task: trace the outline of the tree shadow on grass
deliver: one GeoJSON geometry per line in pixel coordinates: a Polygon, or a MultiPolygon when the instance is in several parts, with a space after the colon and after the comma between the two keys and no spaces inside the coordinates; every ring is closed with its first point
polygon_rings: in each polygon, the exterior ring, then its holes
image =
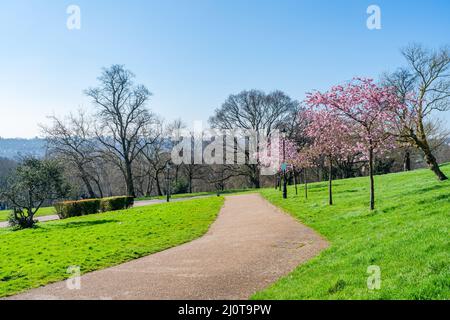
{"type": "Polygon", "coordinates": [[[435,203],[441,201],[445,201],[447,202],[450,198],[450,193],[446,193],[446,194],[435,195],[421,199],[421,200],[416,202],[417,204],[422,205],[426,204],[435,203]]]}
{"type": "Polygon", "coordinates": [[[51,226],[47,225],[53,229],[61,229],[76,228],[87,227],[105,224],[111,223],[115,223],[119,222],[119,220],[111,219],[108,219],[104,220],[99,220],[85,221],[81,221],[65,222],[52,224],[51,226]]]}
{"type": "Polygon", "coordinates": [[[404,196],[414,196],[418,194],[423,194],[439,190],[444,188],[448,188],[448,185],[444,184],[438,184],[427,187],[426,187],[419,189],[413,193],[412,195],[410,191],[404,192],[394,195],[396,197],[400,200],[403,199],[404,196]]]}
{"type": "Polygon", "coordinates": [[[444,184],[437,184],[432,186],[419,189],[416,193],[424,193],[441,189],[446,188],[448,188],[448,186],[444,184]]]}

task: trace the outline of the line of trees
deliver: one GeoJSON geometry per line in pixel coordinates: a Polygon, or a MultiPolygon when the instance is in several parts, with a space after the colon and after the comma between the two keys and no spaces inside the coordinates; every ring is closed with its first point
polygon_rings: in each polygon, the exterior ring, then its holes
{"type": "MultiPolygon", "coordinates": [[[[329,195],[329,204],[333,205],[332,188],[332,181],[335,174],[333,165],[338,164],[351,171],[357,158],[368,169],[367,174],[370,179],[370,210],[375,209],[375,198],[374,175],[377,171],[376,165],[389,165],[389,156],[396,152],[404,152],[403,163],[403,170],[411,170],[411,153],[414,148],[422,153],[426,163],[440,181],[448,179],[439,166],[435,153],[444,147],[448,148],[448,133],[440,126],[441,122],[434,120],[438,112],[450,110],[450,60],[448,48],[432,51],[416,44],[408,47],[402,51],[409,68],[402,68],[391,74],[385,74],[380,82],[376,83],[370,79],[356,78],[347,83],[335,86],[325,92],[310,93],[305,101],[308,110],[298,115],[307,119],[307,127],[303,132],[309,140],[304,146],[298,145],[296,151],[287,153],[290,169],[295,181],[296,171],[299,167],[303,170],[328,165],[329,195]]],[[[282,144],[292,144],[288,139],[282,144]]]]}
{"type": "MultiPolygon", "coordinates": [[[[436,153],[448,152],[447,135],[440,122],[436,121],[437,111],[449,111],[450,86],[449,81],[449,69],[450,61],[448,47],[434,51],[415,44],[402,50],[407,65],[392,73],[385,73],[377,84],[358,78],[351,84],[335,86],[327,93],[311,95],[302,104],[280,91],[268,93],[257,90],[244,91],[229,96],[209,119],[210,127],[218,129],[237,129],[252,130],[269,138],[275,130],[286,129],[288,139],[294,141],[299,150],[308,145],[318,145],[317,141],[335,140],[329,143],[321,143],[323,150],[314,152],[322,155],[309,160],[312,180],[329,179],[333,176],[341,178],[389,172],[401,169],[411,171],[413,159],[422,152],[426,163],[441,181],[447,178],[439,167],[436,153]],[[329,110],[329,127],[341,126],[339,132],[331,130],[324,125],[327,118],[316,120],[318,124],[315,134],[312,130],[310,114],[304,111],[313,106],[329,110]],[[357,101],[363,94],[367,100],[373,99],[368,103],[357,101]]],[[[111,179],[120,184],[117,180],[121,176],[125,183],[127,195],[136,196],[165,193],[166,166],[170,161],[170,150],[175,141],[166,137],[174,136],[174,131],[186,128],[186,124],[179,120],[167,124],[147,108],[151,93],[145,86],[134,84],[134,74],[119,64],[104,70],[99,78],[99,85],[84,92],[92,99],[95,110],[93,119],[82,112],[68,117],[65,122],[52,116],[53,124],[43,128],[51,154],[65,159],[82,184],[87,198],[118,192],[110,187],[111,179]]],[[[230,164],[209,166],[191,163],[172,166],[171,173],[175,191],[193,192],[196,180],[202,186],[201,190],[224,188],[228,181],[230,185],[243,184],[249,187],[258,188],[268,180],[260,175],[261,165],[259,158],[257,163],[240,165],[230,164]]],[[[373,182],[371,206],[374,206],[373,182]]],[[[301,179],[295,174],[290,179],[301,179]]],[[[245,149],[247,159],[251,156],[245,149]]]]}
{"type": "MultiPolygon", "coordinates": [[[[91,115],[82,110],[62,118],[50,116],[51,124],[40,126],[47,143],[47,157],[58,159],[64,164],[67,177],[75,187],[72,191],[72,197],[93,198],[125,193],[134,197],[140,196],[161,195],[167,193],[168,186],[165,182],[170,173],[172,193],[193,192],[196,181],[201,181],[202,190],[209,189],[224,190],[225,182],[234,177],[235,181],[231,183],[230,188],[247,183],[239,178],[252,175],[254,186],[259,186],[259,175],[249,171],[242,172],[233,167],[201,165],[193,162],[176,165],[172,164],[169,173],[167,169],[171,159],[171,149],[178,139],[176,134],[187,126],[180,119],[168,123],[150,111],[148,104],[151,94],[145,86],[134,84],[135,75],[121,65],[114,65],[104,70],[98,80],[98,87],[86,89],[85,94],[92,99],[94,110],[91,115]]],[[[265,120],[275,123],[284,114],[294,111],[290,105],[276,107],[274,103],[282,103],[283,99],[289,102],[289,98],[281,93],[277,92],[264,99],[264,103],[274,100],[269,108],[278,108],[282,111],[272,111],[271,119],[265,120]]],[[[257,92],[263,98],[263,93],[257,92]]]]}
{"type": "MultiPolygon", "coordinates": [[[[284,130],[290,146],[287,156],[289,162],[288,183],[329,180],[329,197],[332,204],[332,179],[369,175],[371,193],[370,206],[375,207],[375,191],[373,178],[375,174],[411,169],[421,164],[420,156],[440,181],[448,179],[437,164],[443,159],[450,160],[450,150],[447,133],[438,119],[439,112],[450,110],[449,49],[429,50],[419,45],[411,45],[402,51],[407,66],[386,74],[376,83],[367,79],[357,79],[334,87],[327,91],[310,94],[302,104],[279,90],[268,93],[257,90],[244,91],[229,96],[209,119],[210,126],[215,129],[252,130],[269,139],[276,130],[284,130]]],[[[258,187],[270,185],[280,186],[281,176],[279,172],[273,177],[260,176],[264,159],[257,157],[257,163],[235,164],[197,164],[193,162],[178,164],[171,163],[171,150],[179,138],[179,131],[187,127],[180,119],[167,123],[149,109],[151,93],[144,85],[136,84],[134,74],[121,65],[114,65],[102,71],[96,87],[86,89],[85,94],[92,100],[93,112],[78,111],[64,118],[50,117],[51,123],[41,128],[47,143],[47,157],[62,165],[65,177],[72,184],[70,198],[91,198],[126,194],[134,197],[166,194],[171,187],[173,193],[220,190],[227,188],[258,187]],[[166,184],[170,175],[171,185],[166,184]]],[[[11,165],[0,159],[0,185],[6,183],[1,168],[11,165]]],[[[243,150],[247,160],[252,156],[248,150],[243,150]]],[[[243,147],[235,140],[234,150],[243,147]]]]}

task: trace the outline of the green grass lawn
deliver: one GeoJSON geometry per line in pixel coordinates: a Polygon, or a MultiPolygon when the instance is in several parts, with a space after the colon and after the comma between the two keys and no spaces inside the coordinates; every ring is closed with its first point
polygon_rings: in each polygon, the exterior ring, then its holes
{"type": "Polygon", "coordinates": [[[204,234],[215,219],[224,201],[221,196],[175,203],[160,204],[126,210],[73,218],[59,221],[42,223],[35,229],[16,231],[9,229],[0,229],[0,297],[11,295],[28,289],[68,278],[67,270],[68,266],[80,266],[83,273],[115,265],[172,247],[192,240],[204,234]]]}
{"type": "MultiPolygon", "coordinates": [[[[450,181],[438,182],[430,170],[421,170],[413,172],[376,176],[377,208],[373,213],[368,210],[369,200],[368,177],[335,181],[335,205],[331,207],[327,205],[327,183],[318,183],[310,185],[310,196],[308,200],[303,199],[303,187],[299,191],[299,196],[295,196],[293,188],[289,189],[289,198],[283,201],[280,191],[266,189],[261,192],[263,196],[324,236],[331,243],[329,248],[270,287],[254,295],[253,299],[450,299],[450,246],[449,242],[450,218],[450,181]],[[375,264],[381,268],[381,290],[371,290],[367,289],[367,267],[375,264]]],[[[450,165],[445,165],[443,170],[450,176],[450,165]]]]}
{"type": "MultiPolygon", "coordinates": [[[[213,191],[209,192],[199,192],[191,193],[175,194],[171,195],[171,199],[175,199],[193,197],[201,196],[216,195],[217,193],[216,191],[213,191]]],[[[244,193],[252,191],[255,192],[255,189],[229,189],[220,192],[221,195],[227,195],[244,193]]],[[[135,201],[149,200],[158,199],[162,200],[166,199],[166,196],[152,196],[150,197],[144,197],[136,198],[135,201]]]]}
{"type": "MultiPolygon", "coordinates": [[[[35,217],[43,216],[54,215],[56,214],[54,207],[42,207],[44,208],[40,208],[35,215],[35,217]]],[[[7,221],[9,216],[10,210],[1,210],[0,213],[0,222],[3,221],[7,221]]]]}
{"type": "MultiPolygon", "coordinates": [[[[199,196],[216,195],[216,192],[195,192],[197,193],[192,193],[176,194],[171,196],[172,199],[186,198],[199,196]]],[[[35,216],[35,217],[53,215],[57,214],[54,207],[45,207],[40,209],[39,209],[35,216]]],[[[221,195],[226,195],[243,193],[251,191],[255,191],[255,189],[231,189],[227,190],[221,191],[221,195]]],[[[139,201],[148,200],[158,199],[162,200],[166,199],[166,196],[154,196],[150,197],[144,197],[136,198],[135,201],[139,201]]],[[[9,210],[0,210],[0,222],[8,220],[9,210]]]]}

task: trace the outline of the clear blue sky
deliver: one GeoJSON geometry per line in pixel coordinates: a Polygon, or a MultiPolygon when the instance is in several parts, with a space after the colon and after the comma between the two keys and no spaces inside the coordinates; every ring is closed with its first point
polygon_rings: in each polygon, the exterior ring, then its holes
{"type": "Polygon", "coordinates": [[[253,88],[269,91],[279,88],[300,101],[311,89],[323,89],[357,75],[377,77],[384,71],[394,69],[404,63],[398,49],[414,41],[433,47],[450,43],[450,1],[372,0],[330,0],[326,1],[274,0],[160,0],[156,1],[66,0],[0,0],[0,65],[0,137],[31,137],[39,134],[37,123],[44,123],[47,115],[55,114],[61,116],[80,107],[90,108],[89,100],[83,96],[83,90],[95,84],[102,67],[117,63],[124,64],[136,74],[138,82],[145,84],[153,93],[150,107],[166,119],[181,118],[186,121],[207,120],[215,108],[219,107],[229,94],[253,88]],[[366,8],[372,4],[380,5],[382,15],[382,30],[368,30],[366,26],[366,8]],[[81,30],[69,31],[66,27],[66,9],[71,3],[81,7],[81,30]]]}

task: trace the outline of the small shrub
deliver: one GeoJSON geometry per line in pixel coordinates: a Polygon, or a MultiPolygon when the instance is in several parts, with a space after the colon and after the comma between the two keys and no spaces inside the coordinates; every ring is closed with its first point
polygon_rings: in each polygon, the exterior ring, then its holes
{"type": "Polygon", "coordinates": [[[87,200],[73,201],[67,201],[56,203],[54,206],[58,215],[61,219],[98,213],[100,211],[101,199],[85,199],[87,200]]]}
{"type": "Polygon", "coordinates": [[[17,229],[24,229],[33,227],[36,222],[34,216],[43,203],[60,199],[66,197],[71,187],[65,181],[63,172],[64,170],[62,166],[58,161],[46,159],[42,160],[31,156],[22,159],[20,164],[15,169],[0,186],[0,196],[1,202],[6,202],[10,206],[15,208],[13,213],[9,218],[9,224],[17,229]]]}
{"type": "Polygon", "coordinates": [[[130,208],[134,203],[134,198],[126,196],[121,196],[119,197],[114,197],[99,199],[90,199],[75,201],[67,201],[56,203],[54,206],[58,215],[61,219],[98,213],[103,212],[121,210],[130,208]]]}
{"type": "Polygon", "coordinates": [[[103,212],[121,210],[130,208],[134,203],[134,198],[130,196],[118,196],[120,197],[115,197],[105,198],[101,199],[101,201],[100,210],[103,212]]]}
{"type": "Polygon", "coordinates": [[[34,226],[37,221],[33,219],[33,216],[28,214],[27,216],[24,212],[26,210],[24,209],[21,210],[15,209],[9,213],[8,218],[8,225],[16,229],[21,229],[30,228],[34,227],[34,226]]]}
{"type": "Polygon", "coordinates": [[[179,194],[188,193],[189,189],[189,184],[187,181],[183,180],[178,180],[178,182],[174,183],[172,187],[172,194],[179,194]]]}

